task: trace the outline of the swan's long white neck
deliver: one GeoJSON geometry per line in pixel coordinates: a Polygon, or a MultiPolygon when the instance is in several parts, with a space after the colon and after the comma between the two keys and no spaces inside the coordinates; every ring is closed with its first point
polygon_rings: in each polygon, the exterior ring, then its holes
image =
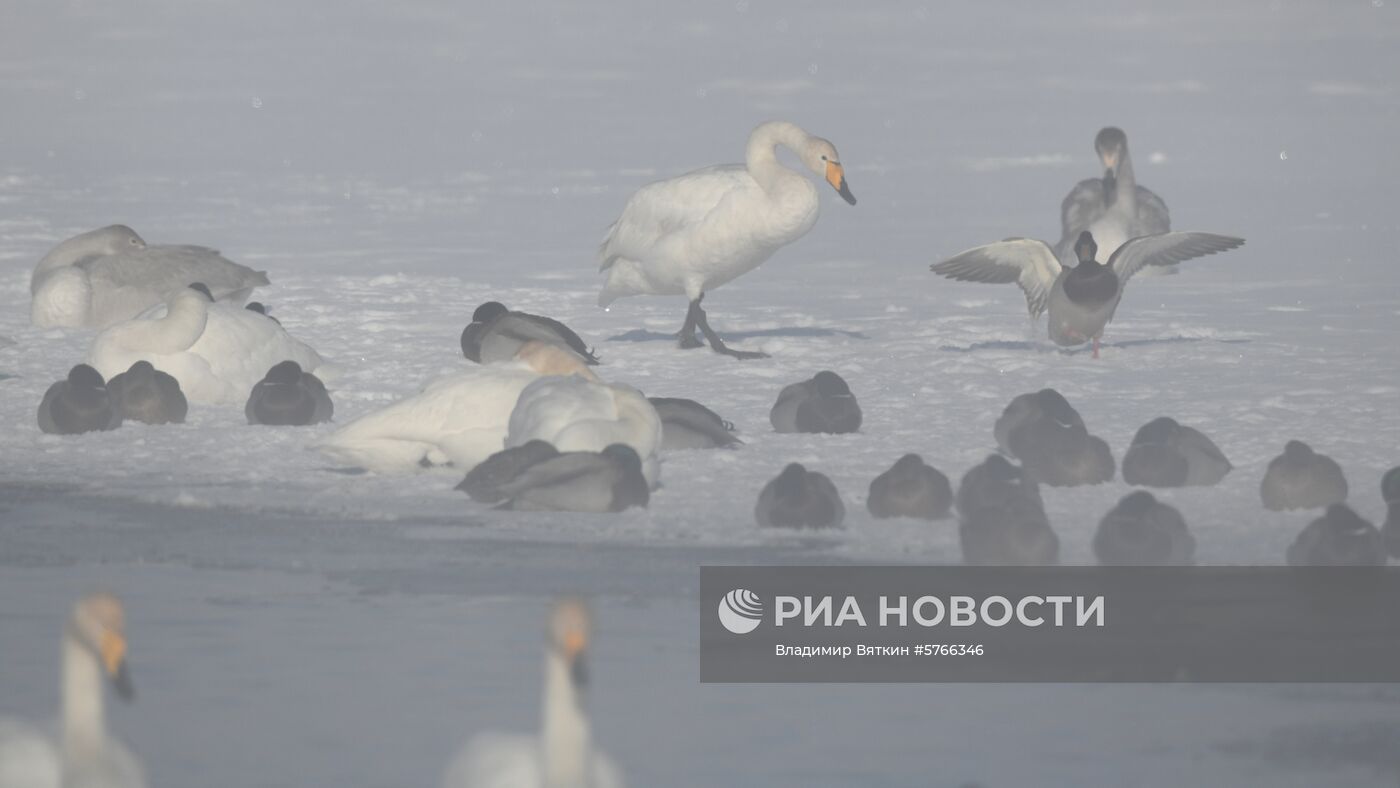
{"type": "Polygon", "coordinates": [[[110,240],[104,237],[101,230],[81,234],[61,243],[49,252],[35,267],[31,276],[31,293],[54,271],[71,266],[82,259],[92,256],[110,254],[110,240]]]}
{"type": "Polygon", "coordinates": [[[547,788],[580,788],[586,785],[591,754],[591,737],[590,726],[582,705],[582,699],[571,677],[568,660],[554,649],[548,649],[546,658],[543,714],[542,749],[544,784],[547,788]]]}
{"type": "Polygon", "coordinates": [[[746,152],[746,167],[753,178],[770,194],[774,193],[781,182],[790,177],[802,177],[781,163],[777,160],[777,146],[782,146],[799,153],[805,145],[810,136],[797,125],[782,121],[771,121],[758,126],[750,135],[746,152]]]}
{"type": "Polygon", "coordinates": [[[106,736],[104,718],[102,673],[96,656],[70,633],[63,640],[62,704],[63,747],[68,757],[98,752],[103,748],[106,736]]]}
{"type": "Polygon", "coordinates": [[[1130,153],[1126,143],[1122,147],[1121,156],[1115,176],[1116,182],[1114,205],[1126,213],[1134,214],[1136,210],[1136,182],[1130,153]]]}
{"type": "Polygon", "coordinates": [[[186,350],[197,341],[204,332],[207,323],[209,302],[200,294],[192,290],[182,292],[170,300],[164,317],[152,320],[133,320],[121,325],[116,331],[120,331],[118,342],[128,349],[157,354],[171,354],[186,350]]]}

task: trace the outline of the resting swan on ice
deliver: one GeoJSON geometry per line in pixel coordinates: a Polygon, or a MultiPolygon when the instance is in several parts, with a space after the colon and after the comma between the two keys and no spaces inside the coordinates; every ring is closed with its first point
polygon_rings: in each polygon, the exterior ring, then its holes
{"type": "Polygon", "coordinates": [[[585,655],[590,637],[591,622],[587,608],[577,600],[559,602],[552,616],[545,665],[542,730],[539,735],[486,734],[476,737],[451,762],[442,782],[443,788],[620,788],[624,783],[621,774],[609,757],[593,747],[590,722],[583,704],[582,691],[587,681],[585,655]]]}
{"type": "Polygon", "coordinates": [[[225,259],[215,250],[198,246],[176,245],[149,245],[128,226],[113,225],[77,235],[54,248],[36,265],[31,278],[31,323],[43,327],[105,327],[135,317],[150,308],[168,300],[192,282],[204,282],[216,299],[242,304],[254,288],[270,284],[265,274],[225,259]]]}
{"type": "Polygon", "coordinates": [[[521,391],[509,418],[505,447],[521,446],[532,440],[543,440],[561,452],[601,452],[612,444],[624,444],[635,450],[641,461],[643,475],[652,489],[656,488],[659,480],[659,452],[662,442],[662,422],[655,408],[640,391],[624,384],[613,384],[576,377],[549,377],[533,381],[521,391]]]}
{"type": "Polygon", "coordinates": [[[128,370],[132,364],[143,359],[176,379],[189,401],[204,404],[245,404],[250,392],[272,366],[286,360],[296,361],[304,370],[315,372],[326,363],[311,347],[289,335],[278,322],[243,308],[213,301],[207,288],[198,282],[180,290],[164,307],[151,310],[139,318],[120,323],[98,333],[89,352],[88,362],[107,378],[128,370]]]}
{"type": "Polygon", "coordinates": [[[714,351],[742,359],[766,357],[763,353],[730,350],[709,325],[701,304],[704,294],[759,266],[779,249],[803,236],[817,221],[820,206],[817,190],[807,178],[780,163],[775,152],[780,145],[795,153],[807,169],[823,178],[850,204],[857,202],[847,185],[835,146],[789,122],[771,121],[756,127],[748,139],[745,164],[716,165],[643,186],[629,200],[619,218],[609,229],[599,249],[600,270],[608,277],[597,302],[605,307],[618,298],[636,295],[685,295],[690,304],[679,338],[682,349],[702,346],[694,335],[698,327],[714,351]]]}
{"type": "Polygon", "coordinates": [[[101,786],[105,788],[142,788],[146,783],[141,765],[129,751],[106,733],[102,681],[107,678],[122,699],[129,700],[133,695],[125,660],[124,614],[120,601],[107,594],[94,594],[78,602],[65,629],[62,654],[62,709],[60,733],[55,737],[21,721],[0,719],[0,788],[75,788],[81,786],[101,786]]]}
{"type": "Polygon", "coordinates": [[[420,393],[354,420],[314,447],[338,462],[382,473],[412,473],[430,467],[450,464],[463,474],[504,447],[508,424],[522,390],[542,376],[574,375],[589,380],[597,379],[577,355],[551,343],[532,341],[523,344],[512,362],[483,365],[430,382],[420,393]]]}

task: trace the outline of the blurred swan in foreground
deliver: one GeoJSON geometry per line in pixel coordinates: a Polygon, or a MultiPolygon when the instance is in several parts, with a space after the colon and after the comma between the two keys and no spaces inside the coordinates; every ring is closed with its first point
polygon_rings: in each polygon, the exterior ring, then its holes
{"type": "Polygon", "coordinates": [[[242,304],[254,288],[270,284],[265,274],[225,259],[215,250],[198,246],[176,245],[150,246],[128,226],[113,225],[77,235],[54,248],[36,265],[31,278],[31,321],[35,326],[104,327],[133,318],[151,307],[167,301],[192,282],[204,282],[216,299],[242,304]]]}
{"type": "Polygon", "coordinates": [[[463,354],[467,359],[480,363],[490,363],[511,359],[524,343],[531,340],[555,343],[575,353],[590,365],[598,364],[599,360],[580,337],[563,323],[552,318],[509,310],[500,302],[491,301],[482,304],[474,311],[471,322],[462,333],[460,343],[463,354]]]}
{"type": "Polygon", "coordinates": [[[625,784],[620,772],[608,756],[593,746],[590,721],[583,703],[583,692],[588,680],[585,658],[591,636],[591,620],[587,608],[578,600],[565,600],[557,605],[551,617],[545,663],[542,724],[539,735],[484,734],[476,737],[452,760],[442,782],[443,788],[619,788],[625,784]]]}
{"type": "Polygon", "coordinates": [[[1124,243],[1133,238],[1170,233],[1170,217],[1167,207],[1160,197],[1136,182],[1125,133],[1116,127],[1105,127],[1096,134],[1094,146],[1105,169],[1104,177],[1081,180],[1065,197],[1061,207],[1062,234],[1055,253],[1064,266],[1076,264],[1075,243],[1082,232],[1089,231],[1098,243],[1098,259],[1103,263],[1124,243]]]}
{"type": "Polygon", "coordinates": [[[1024,292],[1032,320],[1049,310],[1049,337],[1059,345],[1072,346],[1092,341],[1094,357],[1098,357],[1099,342],[1106,324],[1112,320],[1127,281],[1144,267],[1169,265],[1242,246],[1244,239],[1199,232],[1183,232],[1141,237],[1123,243],[1104,264],[1096,261],[1098,245],[1090,232],[1081,233],[1074,247],[1079,263],[1073,267],[1064,267],[1046,242],[1032,239],[1015,238],[973,248],[930,267],[933,272],[954,280],[988,283],[1017,283],[1024,292]]]}
{"type": "Polygon", "coordinates": [[[532,381],[522,390],[508,420],[507,447],[520,446],[532,440],[544,440],[561,452],[600,452],[612,444],[621,443],[631,447],[641,459],[643,473],[651,487],[655,488],[659,480],[659,456],[663,431],[661,419],[653,405],[637,389],[621,384],[609,384],[593,378],[552,376],[532,381]]]}
{"type": "Polygon", "coordinates": [[[685,295],[690,305],[679,336],[681,348],[701,347],[694,334],[698,327],[714,351],[742,359],[765,357],[763,353],[730,350],[710,326],[700,303],[706,293],[757,267],[779,249],[803,236],[817,221],[820,206],[817,190],[806,177],[778,162],[777,147],[784,147],[796,154],[806,169],[823,177],[850,204],[857,202],[847,185],[839,155],[833,145],[789,122],[771,121],[754,128],[748,140],[745,164],[716,165],[643,186],[630,198],[620,217],[609,229],[599,249],[600,270],[608,277],[597,302],[604,308],[618,298],[636,295],[685,295]]]}
{"type": "Polygon", "coordinates": [[[124,613],[120,601],[107,594],[95,594],[79,600],[64,631],[62,654],[62,710],[59,734],[55,738],[21,721],[0,719],[0,788],[75,788],[86,786],[113,788],[139,788],[146,783],[142,766],[124,746],[107,734],[104,715],[103,682],[104,676],[124,701],[134,697],[125,659],[124,613]]]}
{"type": "Polygon", "coordinates": [[[503,448],[512,412],[525,387],[542,376],[577,375],[590,380],[597,379],[576,355],[549,343],[529,342],[522,346],[513,362],[478,366],[431,382],[419,393],[354,420],[313,447],[339,462],[381,473],[411,473],[435,466],[451,465],[464,473],[503,448]]]}
{"type": "Polygon", "coordinates": [[[138,318],[113,325],[95,337],[87,361],[106,377],[128,370],[133,363],[144,360],[175,378],[189,401],[204,404],[244,404],[249,393],[272,365],[291,359],[310,372],[321,368],[325,361],[311,347],[289,335],[281,325],[257,313],[239,307],[213,301],[208,288],[199,282],[179,290],[164,307],[151,310],[138,318]]]}

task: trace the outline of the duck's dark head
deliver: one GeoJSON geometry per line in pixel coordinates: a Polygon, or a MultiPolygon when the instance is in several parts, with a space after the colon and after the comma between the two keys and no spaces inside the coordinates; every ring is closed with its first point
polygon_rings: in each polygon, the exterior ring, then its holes
{"type": "Polygon", "coordinates": [[[1080,262],[1096,260],[1098,247],[1090,232],[1082,231],[1076,242],[1074,248],[1077,260],[1080,262]]]}
{"type": "Polygon", "coordinates": [[[1146,445],[1166,445],[1180,428],[1180,424],[1170,417],[1159,417],[1141,427],[1136,434],[1133,440],[1133,444],[1146,445]]]}
{"type": "Polygon", "coordinates": [[[849,396],[851,392],[847,382],[837,374],[827,369],[816,374],[812,380],[815,390],[823,396],[849,396]]]}
{"type": "Polygon", "coordinates": [[[500,302],[490,301],[482,304],[475,310],[472,316],[472,322],[483,323],[488,323],[507,313],[508,311],[507,307],[500,302]]]}
{"type": "MultiPolygon", "coordinates": [[[[630,469],[641,470],[641,460],[634,448],[626,444],[616,443],[605,447],[599,454],[612,460],[625,470],[630,469]]],[[[554,448],[545,442],[545,446],[551,450],[554,448]]]]}
{"type": "Polygon", "coordinates": [[[76,387],[97,389],[105,386],[105,381],[101,374],[94,368],[86,364],[80,364],[73,367],[68,374],[67,379],[68,383],[76,387]]]}
{"type": "Polygon", "coordinates": [[[153,377],[156,370],[150,362],[143,360],[135,362],[127,371],[126,374],[130,379],[147,379],[153,377]]]}
{"type": "Polygon", "coordinates": [[[271,383],[285,385],[294,385],[300,382],[303,371],[297,362],[289,360],[279,363],[271,368],[266,375],[266,380],[271,383]]]}

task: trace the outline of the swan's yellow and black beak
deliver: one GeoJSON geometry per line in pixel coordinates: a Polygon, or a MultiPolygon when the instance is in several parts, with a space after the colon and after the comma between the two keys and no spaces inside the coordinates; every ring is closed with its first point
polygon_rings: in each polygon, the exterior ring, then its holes
{"type": "Polygon", "coordinates": [[[576,686],[586,687],[588,683],[588,672],[585,654],[587,638],[584,633],[577,631],[571,631],[565,637],[563,644],[563,653],[568,664],[571,679],[576,686]]]}
{"type": "Polygon", "coordinates": [[[855,205],[857,201],[846,182],[842,165],[835,161],[828,161],[826,165],[826,180],[848,204],[855,205]]]}
{"type": "Polygon", "coordinates": [[[125,639],[119,634],[110,631],[103,634],[100,646],[100,655],[103,667],[113,685],[114,690],[122,700],[131,701],[134,697],[134,688],[131,681],[125,656],[127,648],[125,639]]]}

